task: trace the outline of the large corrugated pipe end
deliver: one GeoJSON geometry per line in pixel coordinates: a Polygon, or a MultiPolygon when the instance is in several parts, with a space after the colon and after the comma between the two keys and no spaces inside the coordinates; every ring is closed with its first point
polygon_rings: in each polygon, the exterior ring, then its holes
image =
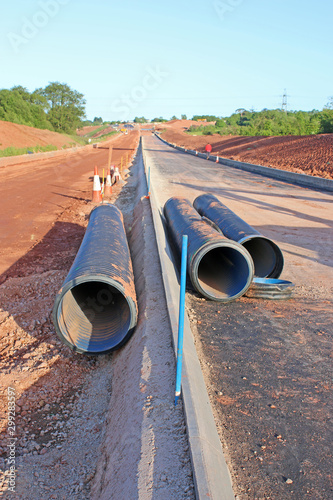
{"type": "Polygon", "coordinates": [[[79,279],[69,282],[61,289],[56,298],[53,311],[53,320],[57,334],[62,341],[75,352],[92,355],[105,354],[119,348],[126,342],[133,332],[137,318],[137,312],[135,303],[131,297],[127,297],[122,286],[110,278],[101,280],[98,276],[89,276],[89,278],[79,279]]]}
{"type": "Polygon", "coordinates": [[[254,269],[252,260],[250,254],[242,246],[230,241],[221,242],[208,244],[200,248],[192,261],[191,268],[191,281],[196,290],[204,296],[212,300],[224,302],[228,302],[236,299],[243,295],[249,287],[252,281],[254,269]]]}
{"type": "Polygon", "coordinates": [[[237,299],[246,292],[252,282],[254,271],[253,261],[248,251],[241,245],[236,242],[226,238],[203,220],[188,199],[180,197],[172,197],[165,203],[164,213],[168,226],[168,231],[171,239],[179,253],[181,252],[182,235],[187,234],[188,238],[188,273],[194,288],[198,293],[211,300],[227,302],[237,299]]]}
{"type": "Polygon", "coordinates": [[[282,252],[278,246],[270,239],[260,235],[255,235],[251,236],[248,236],[238,242],[245,247],[251,255],[254,263],[255,272],[255,276],[260,277],[277,278],[281,275],[284,265],[284,260],[282,252]]]}
{"type": "Polygon", "coordinates": [[[261,234],[238,216],[225,205],[213,194],[205,193],[207,194],[200,195],[194,200],[193,205],[200,215],[211,220],[220,229],[224,236],[242,245],[250,253],[254,263],[254,273],[256,277],[269,278],[278,278],[282,272],[284,264],[284,260],[282,252],[276,243],[261,234]]]}
{"type": "Polygon", "coordinates": [[[53,321],[57,334],[64,343],[76,352],[93,355],[107,353],[121,347],[128,339],[132,333],[137,321],[137,308],[132,265],[122,215],[119,209],[110,204],[96,206],[91,212],[87,228],[79,250],[68,274],[56,297],[53,312],[53,321]]]}

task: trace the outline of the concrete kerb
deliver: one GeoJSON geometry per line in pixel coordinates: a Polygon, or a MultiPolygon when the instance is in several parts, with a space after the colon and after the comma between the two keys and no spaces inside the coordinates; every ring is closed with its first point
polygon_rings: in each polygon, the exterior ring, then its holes
{"type": "MultiPolygon", "coordinates": [[[[197,499],[234,500],[230,474],[225,461],[221,444],[217,431],[208,395],[194,343],[189,320],[185,313],[182,388],[182,396],[185,410],[185,414],[196,493],[197,499]]],[[[154,180],[151,173],[150,188],[150,201],[161,267],[164,286],[173,338],[173,343],[176,357],[177,351],[178,323],[179,291],[179,280],[163,222],[162,207],[159,207],[155,197],[154,188],[154,180]]],[[[144,138],[141,138],[145,172],[147,177],[147,154],[144,150],[144,138]]],[[[154,164],[149,158],[149,165],[154,164]]]]}
{"type": "MultiPolygon", "coordinates": [[[[311,189],[322,190],[333,192],[333,180],[294,172],[287,171],[271,167],[267,167],[223,158],[219,156],[211,155],[208,160],[231,167],[254,173],[285,182],[309,188],[311,189]]],[[[193,154],[193,152],[189,150],[185,151],[185,149],[181,147],[175,146],[169,143],[159,135],[155,133],[156,137],[166,144],[179,150],[188,153],[193,154]]],[[[206,154],[198,152],[197,157],[206,158],[206,154]]]]}

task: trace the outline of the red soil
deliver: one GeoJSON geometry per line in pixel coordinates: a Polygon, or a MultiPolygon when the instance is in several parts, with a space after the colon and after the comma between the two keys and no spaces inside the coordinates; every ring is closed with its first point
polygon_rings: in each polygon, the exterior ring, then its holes
{"type": "Polygon", "coordinates": [[[0,121],[0,149],[5,149],[8,147],[22,148],[27,147],[53,145],[59,148],[74,142],[72,138],[66,135],[43,129],[39,129],[23,125],[21,125],[5,121],[0,121]]]}
{"type": "Polygon", "coordinates": [[[67,150],[59,153],[55,156],[48,153],[44,153],[36,159],[34,154],[24,158],[22,156],[2,159],[0,166],[0,222],[2,231],[0,233],[0,274],[8,268],[43,237],[51,228],[58,216],[75,200],[91,199],[92,182],[94,166],[98,166],[100,177],[105,172],[108,164],[109,146],[113,146],[112,157],[112,163],[117,167],[121,168],[121,158],[130,158],[136,148],[139,138],[139,131],[134,131],[128,135],[122,135],[114,137],[103,143],[99,148],[95,148],[91,145],[79,148],[75,151],[67,150]]]}
{"type": "Polygon", "coordinates": [[[333,179],[333,134],[327,134],[307,136],[287,136],[265,137],[221,136],[217,134],[210,136],[192,136],[182,131],[179,123],[172,125],[170,121],[167,127],[158,127],[165,130],[161,135],[165,140],[185,147],[203,152],[207,143],[212,144],[212,154],[226,158],[301,173],[326,178],[333,179]]]}

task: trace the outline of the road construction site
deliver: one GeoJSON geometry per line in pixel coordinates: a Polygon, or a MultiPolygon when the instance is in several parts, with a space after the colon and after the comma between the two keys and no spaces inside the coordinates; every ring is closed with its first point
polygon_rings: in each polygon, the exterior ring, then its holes
{"type": "MultiPolygon", "coordinates": [[[[125,183],[115,183],[110,201],[122,211],[132,258],[139,313],[137,327],[125,346],[111,354],[88,357],[73,352],[57,338],[50,316],[54,299],[72,264],[83,237],[93,205],[91,199],[93,168],[97,165],[100,175],[108,160],[108,149],[87,146],[74,151],[42,156],[34,161],[13,163],[0,169],[3,232],[1,242],[1,362],[3,394],[1,412],[5,411],[5,389],[13,386],[16,392],[17,458],[17,499],[106,498],[202,498],[209,493],[214,498],[228,498],[230,477],[235,498],[327,499],[332,491],[332,460],[329,422],[332,326],[332,208],[332,194],[300,187],[211,162],[176,151],[146,131],[139,148],[139,130],[111,139],[114,165],[121,168],[121,158],[128,154],[130,159],[123,174],[125,183]],[[284,255],[282,278],[296,284],[292,298],[284,301],[243,297],[227,303],[206,300],[187,283],[187,314],[210,403],[227,470],[223,472],[224,488],[220,497],[214,493],[222,478],[200,469],[198,455],[208,453],[200,439],[193,439],[193,424],[200,426],[200,412],[190,410],[182,399],[174,407],[175,358],[173,344],[173,324],[175,313],[170,307],[161,270],[165,256],[155,236],[157,218],[163,219],[164,203],[172,196],[186,197],[192,203],[198,194],[212,193],[252,226],[279,245],[284,255]],[[146,196],[149,168],[151,199],[146,196]]],[[[6,468],[6,448],[1,444],[1,470],[6,468]]],[[[6,441],[6,419],[2,423],[1,443],[6,441]]],[[[192,375],[185,365],[186,385],[192,375]]],[[[170,263],[176,257],[168,254],[170,263]]]]}

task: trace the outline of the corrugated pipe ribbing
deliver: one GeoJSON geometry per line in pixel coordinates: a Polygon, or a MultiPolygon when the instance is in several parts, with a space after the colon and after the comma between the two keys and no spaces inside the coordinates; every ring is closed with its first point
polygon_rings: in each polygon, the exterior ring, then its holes
{"type": "Polygon", "coordinates": [[[63,342],[76,352],[88,354],[104,354],[120,347],[128,340],[137,322],[137,308],[132,265],[121,212],[114,205],[106,204],[95,207],[91,212],[87,229],[78,252],[71,268],[63,284],[56,297],[53,312],[53,321],[58,335],[63,342]]]}
{"type": "Polygon", "coordinates": [[[246,248],[251,255],[254,263],[254,272],[255,276],[265,278],[278,278],[283,270],[284,261],[282,252],[276,243],[262,235],[233,212],[220,201],[213,194],[204,194],[197,197],[194,201],[193,205],[199,214],[208,218],[218,226],[224,235],[226,237],[237,242],[246,248]]]}
{"type": "Polygon", "coordinates": [[[252,281],[254,269],[252,259],[247,250],[237,243],[226,238],[204,222],[188,200],[180,197],[172,197],[165,203],[164,212],[170,234],[176,248],[181,252],[182,238],[184,234],[188,234],[188,251],[187,270],[194,288],[203,296],[216,301],[226,302],[236,299],[246,292],[252,281]]]}

